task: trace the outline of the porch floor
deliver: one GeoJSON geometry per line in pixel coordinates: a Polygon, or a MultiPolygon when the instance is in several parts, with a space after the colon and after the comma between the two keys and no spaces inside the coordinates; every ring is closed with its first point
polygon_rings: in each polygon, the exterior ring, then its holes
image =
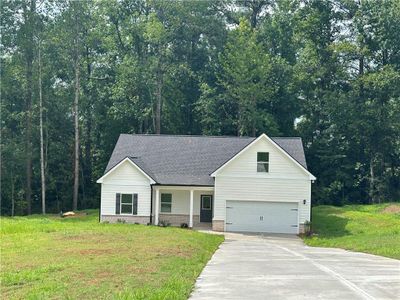
{"type": "Polygon", "coordinates": [[[210,222],[202,222],[193,227],[194,230],[212,230],[212,223],[210,222]]]}

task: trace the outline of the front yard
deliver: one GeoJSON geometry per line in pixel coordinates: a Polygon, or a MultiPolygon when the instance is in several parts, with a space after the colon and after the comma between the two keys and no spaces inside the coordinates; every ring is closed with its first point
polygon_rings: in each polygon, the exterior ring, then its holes
{"type": "Polygon", "coordinates": [[[394,258],[400,259],[400,204],[393,204],[371,205],[351,205],[342,207],[324,206],[318,206],[313,208],[313,213],[312,226],[317,235],[310,238],[305,238],[305,243],[310,246],[335,247],[356,251],[369,253],[394,258]]]}
{"type": "Polygon", "coordinates": [[[223,236],[207,234],[185,229],[125,224],[99,224],[97,211],[89,211],[89,215],[76,218],[63,219],[55,215],[43,217],[38,215],[29,217],[1,218],[1,299],[52,298],[63,299],[67,298],[78,299],[186,299],[190,293],[196,279],[207,262],[223,240],[223,236]]]}

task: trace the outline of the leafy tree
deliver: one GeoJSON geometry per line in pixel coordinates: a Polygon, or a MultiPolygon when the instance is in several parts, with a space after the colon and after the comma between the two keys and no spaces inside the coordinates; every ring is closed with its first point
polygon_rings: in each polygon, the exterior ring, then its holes
{"type": "Polygon", "coordinates": [[[399,200],[400,194],[400,44],[398,37],[400,26],[400,4],[397,0],[379,1],[310,0],[192,1],[66,1],[4,0],[0,2],[2,38],[0,43],[1,51],[1,213],[13,215],[39,212],[45,207],[47,213],[78,208],[96,208],[99,204],[99,187],[94,181],[101,176],[120,133],[169,133],[174,134],[257,135],[264,132],[270,135],[292,136],[297,134],[303,138],[309,168],[318,178],[313,187],[313,203],[320,204],[368,203],[399,200]],[[45,206],[40,201],[45,192],[45,206]]]}

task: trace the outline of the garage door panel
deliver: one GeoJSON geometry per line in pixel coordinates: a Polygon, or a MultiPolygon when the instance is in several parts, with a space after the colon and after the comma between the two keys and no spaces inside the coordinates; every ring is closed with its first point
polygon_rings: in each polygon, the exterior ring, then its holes
{"type": "Polygon", "coordinates": [[[298,233],[298,204],[291,202],[243,201],[227,201],[226,210],[226,231],[251,232],[289,233],[294,234],[298,233]]]}

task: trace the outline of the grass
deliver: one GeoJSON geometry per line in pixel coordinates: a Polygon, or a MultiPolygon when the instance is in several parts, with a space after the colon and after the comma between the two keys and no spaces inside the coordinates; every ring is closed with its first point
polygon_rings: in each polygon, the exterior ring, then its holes
{"type": "Polygon", "coordinates": [[[305,238],[305,243],[310,246],[333,247],[374,254],[393,258],[400,259],[400,204],[393,204],[371,205],[351,205],[342,207],[324,206],[318,206],[313,208],[313,218],[312,223],[313,231],[318,235],[311,237],[305,238]]]}
{"type": "Polygon", "coordinates": [[[38,215],[29,217],[1,218],[1,299],[172,299],[187,299],[200,272],[223,240],[223,236],[207,234],[185,229],[125,224],[99,224],[97,211],[88,211],[88,215],[77,218],[63,219],[55,215],[43,217],[38,215]]]}

